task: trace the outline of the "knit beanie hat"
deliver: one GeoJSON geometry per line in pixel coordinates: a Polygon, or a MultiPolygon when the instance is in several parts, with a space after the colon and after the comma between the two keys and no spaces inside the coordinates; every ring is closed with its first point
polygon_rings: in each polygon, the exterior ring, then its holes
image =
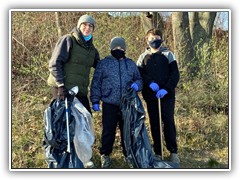
{"type": "Polygon", "coordinates": [[[77,28],[80,28],[80,25],[85,22],[92,24],[95,28],[95,22],[92,16],[86,14],[84,15],[83,15],[79,18],[77,26],[77,28]]]}
{"type": "Polygon", "coordinates": [[[111,50],[119,46],[120,47],[125,50],[126,50],[126,46],[125,39],[121,37],[114,37],[113,39],[112,37],[110,44],[110,48],[111,50]]]}

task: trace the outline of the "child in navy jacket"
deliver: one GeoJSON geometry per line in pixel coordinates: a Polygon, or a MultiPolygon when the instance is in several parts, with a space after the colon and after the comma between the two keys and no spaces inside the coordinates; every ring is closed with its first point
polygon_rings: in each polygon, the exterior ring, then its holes
{"type": "Polygon", "coordinates": [[[102,132],[101,143],[102,145],[100,149],[101,159],[101,164],[102,168],[110,168],[110,160],[109,156],[112,152],[115,139],[116,130],[118,123],[121,134],[123,153],[126,157],[125,147],[123,141],[123,122],[120,107],[120,103],[122,95],[127,88],[132,88],[136,91],[140,91],[142,88],[142,80],[138,68],[133,60],[130,59],[125,56],[126,46],[125,40],[121,37],[114,37],[111,41],[110,46],[111,54],[98,62],[92,81],[90,92],[90,98],[93,105],[93,111],[100,111],[100,101],[102,101],[102,132]]]}

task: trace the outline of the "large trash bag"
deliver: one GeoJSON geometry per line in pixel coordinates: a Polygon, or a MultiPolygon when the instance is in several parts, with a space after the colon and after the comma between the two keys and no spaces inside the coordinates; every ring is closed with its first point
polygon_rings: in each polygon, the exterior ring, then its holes
{"type": "Polygon", "coordinates": [[[80,102],[75,96],[73,100],[68,101],[69,120],[70,148],[70,154],[67,150],[67,131],[66,120],[65,101],[61,100],[54,99],[44,112],[44,141],[43,145],[45,150],[46,163],[47,162],[49,168],[84,168],[83,164],[87,162],[91,159],[92,155],[92,151],[91,147],[94,141],[94,135],[92,122],[90,113],[86,109],[80,102]]]}
{"type": "Polygon", "coordinates": [[[121,102],[120,106],[122,113],[124,122],[123,129],[123,137],[124,145],[126,149],[127,156],[127,160],[131,167],[136,168],[177,168],[179,165],[171,162],[163,161],[158,161],[154,160],[153,154],[150,141],[148,135],[144,121],[145,121],[145,115],[144,108],[140,99],[136,91],[135,92],[132,88],[128,88],[121,98],[121,102]]]}
{"type": "Polygon", "coordinates": [[[95,140],[94,132],[94,128],[91,115],[89,112],[77,98],[74,98],[71,108],[72,110],[72,114],[75,118],[75,134],[73,140],[75,149],[78,156],[83,163],[84,164],[85,164],[90,161],[90,160],[92,157],[92,146],[95,140]]]}
{"type": "MultiPolygon", "coordinates": [[[[77,156],[74,149],[73,143],[73,139],[75,132],[75,122],[74,118],[71,114],[71,110],[69,107],[69,122],[70,146],[70,153],[67,152],[67,132],[66,119],[65,102],[64,100],[54,99],[47,108],[44,112],[44,144],[43,144],[45,151],[46,162],[47,162],[49,168],[83,168],[83,165],[81,161],[77,156]]],[[[71,101],[68,101],[68,106],[71,107],[71,101]]]]}
{"type": "Polygon", "coordinates": [[[78,157],[76,153],[74,148],[73,147],[73,143],[71,143],[71,149],[70,153],[66,152],[67,151],[62,151],[58,149],[46,144],[44,145],[45,149],[45,159],[48,165],[48,168],[84,168],[83,164],[79,158],[78,157]]]}

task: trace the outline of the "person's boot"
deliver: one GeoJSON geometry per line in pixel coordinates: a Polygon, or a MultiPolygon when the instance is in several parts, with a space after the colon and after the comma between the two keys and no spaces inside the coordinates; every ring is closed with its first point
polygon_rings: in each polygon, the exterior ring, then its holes
{"type": "Polygon", "coordinates": [[[110,157],[105,155],[101,155],[101,167],[104,168],[110,168],[110,163],[111,165],[110,158],[110,157]]]}
{"type": "Polygon", "coordinates": [[[94,168],[94,163],[92,161],[88,161],[88,162],[84,164],[84,167],[87,168],[94,168]]]}
{"type": "Polygon", "coordinates": [[[162,159],[161,155],[157,154],[154,155],[154,160],[157,161],[162,161],[162,159]]]}
{"type": "Polygon", "coordinates": [[[170,157],[170,161],[174,163],[178,163],[179,165],[180,161],[180,160],[177,153],[171,153],[170,157]]]}

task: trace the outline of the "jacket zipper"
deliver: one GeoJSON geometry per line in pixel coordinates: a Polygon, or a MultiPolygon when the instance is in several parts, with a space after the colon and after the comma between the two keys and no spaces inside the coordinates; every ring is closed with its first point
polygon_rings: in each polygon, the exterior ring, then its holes
{"type": "Polygon", "coordinates": [[[118,60],[119,66],[119,71],[120,85],[120,99],[121,101],[122,93],[122,82],[121,73],[120,60],[118,60]]]}

